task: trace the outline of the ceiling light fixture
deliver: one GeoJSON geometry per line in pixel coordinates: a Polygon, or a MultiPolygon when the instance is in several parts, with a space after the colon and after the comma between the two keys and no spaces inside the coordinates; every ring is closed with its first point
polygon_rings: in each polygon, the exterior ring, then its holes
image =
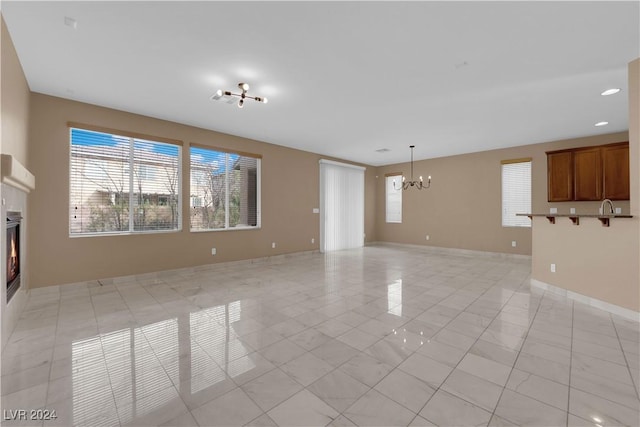
{"type": "Polygon", "coordinates": [[[613,88],[606,90],[601,93],[602,96],[607,96],[619,93],[622,90],[619,88],[613,88]]]}
{"type": "Polygon", "coordinates": [[[425,189],[430,187],[431,180],[431,176],[428,176],[427,183],[428,184],[424,185],[422,176],[419,177],[419,181],[415,181],[413,177],[413,151],[415,147],[414,145],[410,145],[411,153],[411,181],[406,181],[404,175],[402,179],[402,183],[401,187],[396,187],[396,183],[395,180],[393,181],[394,189],[398,190],[401,189],[406,190],[410,188],[410,187],[414,187],[420,190],[425,189]]]}
{"type": "Polygon", "coordinates": [[[595,123],[594,127],[595,126],[598,127],[607,125],[610,123],[606,121],[600,121],[602,122],[595,123]]]}
{"type": "Polygon", "coordinates": [[[77,21],[71,17],[65,16],[64,19],[64,24],[69,27],[75,30],[77,29],[77,21]]]}
{"type": "Polygon", "coordinates": [[[240,82],[238,86],[242,92],[238,94],[230,91],[224,91],[219,89],[210,99],[216,100],[220,99],[224,97],[228,97],[229,99],[228,103],[232,103],[234,99],[233,97],[237,97],[240,98],[237,104],[239,108],[243,108],[245,99],[252,99],[258,102],[267,103],[268,99],[265,97],[251,96],[247,95],[249,88],[249,84],[240,82]]]}

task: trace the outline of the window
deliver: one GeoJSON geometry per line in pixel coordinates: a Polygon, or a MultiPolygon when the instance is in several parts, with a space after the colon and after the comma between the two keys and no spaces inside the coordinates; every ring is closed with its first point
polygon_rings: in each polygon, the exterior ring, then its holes
{"type": "Polygon", "coordinates": [[[178,145],[71,127],[70,132],[71,147],[70,172],[70,235],[123,234],[134,232],[154,232],[180,229],[180,166],[181,151],[178,145]]]}
{"type": "Polygon", "coordinates": [[[190,147],[190,180],[191,208],[190,223],[192,231],[217,230],[260,227],[260,158],[198,147],[190,147]]]}
{"type": "Polygon", "coordinates": [[[402,181],[400,173],[385,175],[385,192],[386,196],[385,200],[386,212],[386,223],[402,223],[402,187],[401,183],[402,181]],[[398,182],[398,189],[395,188],[396,179],[398,182]]]}
{"type": "Polygon", "coordinates": [[[516,216],[515,213],[531,213],[531,159],[520,159],[516,160],[508,160],[502,162],[502,226],[507,227],[531,227],[531,221],[525,216],[516,216]]]}

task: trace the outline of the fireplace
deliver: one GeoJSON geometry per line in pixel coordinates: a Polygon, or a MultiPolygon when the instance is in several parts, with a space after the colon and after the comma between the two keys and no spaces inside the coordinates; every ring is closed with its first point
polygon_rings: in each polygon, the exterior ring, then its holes
{"type": "Polygon", "coordinates": [[[7,212],[6,230],[7,246],[6,254],[7,258],[6,263],[7,267],[6,271],[7,301],[8,303],[20,286],[20,226],[22,218],[20,212],[7,212]]]}

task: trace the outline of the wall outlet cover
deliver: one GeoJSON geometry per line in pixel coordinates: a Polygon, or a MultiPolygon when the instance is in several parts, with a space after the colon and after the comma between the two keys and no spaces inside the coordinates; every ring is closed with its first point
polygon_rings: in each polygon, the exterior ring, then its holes
{"type": "Polygon", "coordinates": [[[575,214],[576,213],[576,209],[574,208],[570,208],[570,212],[571,214],[575,214]]]}
{"type": "Polygon", "coordinates": [[[517,246],[517,242],[515,240],[513,241],[512,241],[511,245],[512,247],[516,247],[517,246]]]}
{"type": "Polygon", "coordinates": [[[550,271],[553,273],[557,272],[556,271],[556,264],[551,264],[550,267],[550,271]]]}
{"type": "Polygon", "coordinates": [[[552,214],[556,214],[557,212],[557,208],[550,208],[550,213],[552,214]]]}
{"type": "Polygon", "coordinates": [[[622,209],[620,207],[616,207],[618,208],[615,208],[615,212],[616,214],[620,214],[622,213],[622,209]]]}

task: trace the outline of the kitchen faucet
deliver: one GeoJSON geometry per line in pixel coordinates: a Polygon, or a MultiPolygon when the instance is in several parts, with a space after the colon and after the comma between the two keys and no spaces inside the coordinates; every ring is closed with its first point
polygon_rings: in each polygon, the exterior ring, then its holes
{"type": "Polygon", "coordinates": [[[609,199],[604,199],[601,204],[600,211],[601,214],[603,215],[607,215],[614,214],[614,209],[612,201],[609,199]],[[609,211],[611,212],[606,212],[605,209],[605,205],[608,204],[609,206],[609,211]]]}

